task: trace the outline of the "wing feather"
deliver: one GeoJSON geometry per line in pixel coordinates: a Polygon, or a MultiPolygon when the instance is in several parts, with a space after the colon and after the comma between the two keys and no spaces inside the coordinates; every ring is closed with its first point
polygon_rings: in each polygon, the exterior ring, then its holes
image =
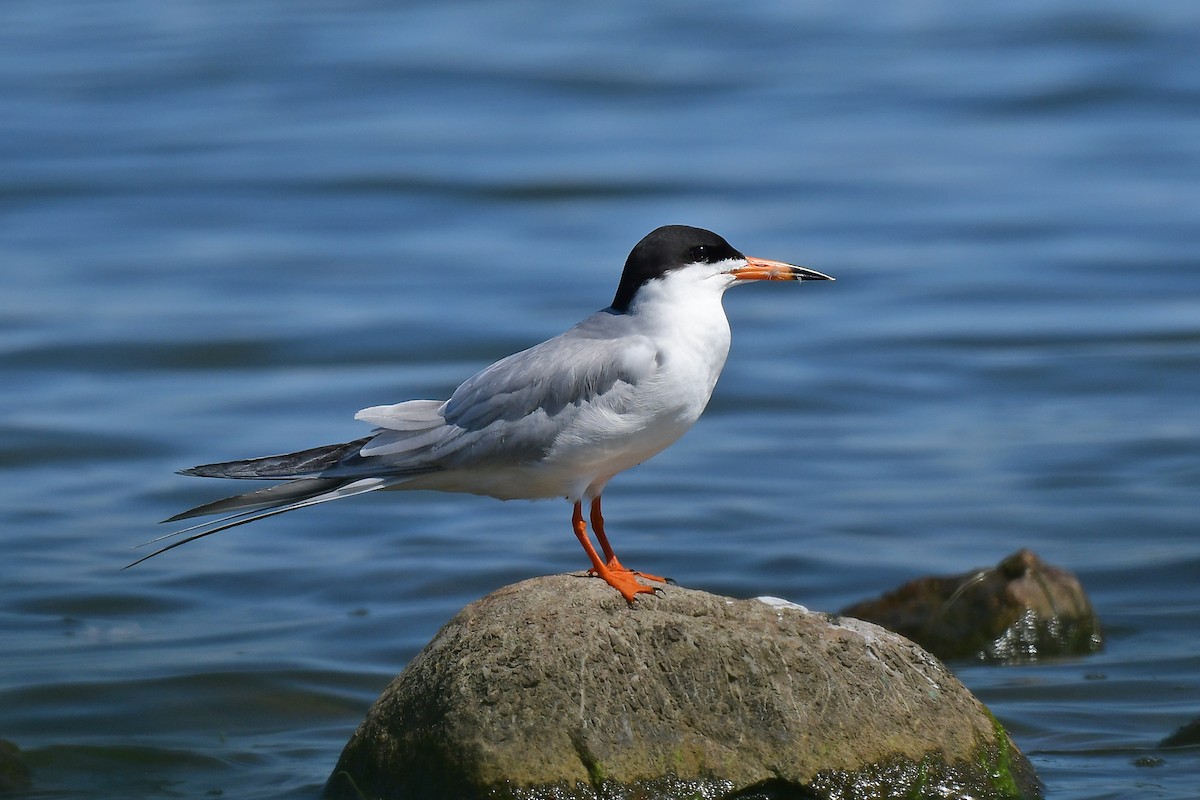
{"type": "Polygon", "coordinates": [[[378,463],[378,474],[388,474],[395,469],[450,469],[475,467],[494,462],[534,461],[546,454],[582,411],[623,406],[636,386],[657,370],[657,352],[649,338],[641,335],[613,336],[615,316],[601,311],[560,336],[498,361],[465,381],[446,402],[421,400],[363,409],[355,417],[379,426],[359,454],[378,463]]]}
{"type": "Polygon", "coordinates": [[[442,412],[447,421],[464,428],[478,430],[496,422],[521,420],[540,410],[554,418],[568,407],[593,403],[619,385],[635,386],[656,370],[656,351],[649,337],[634,335],[613,338],[604,336],[598,325],[587,324],[607,314],[594,316],[560,336],[501,360],[464,382],[446,403],[442,412]]]}

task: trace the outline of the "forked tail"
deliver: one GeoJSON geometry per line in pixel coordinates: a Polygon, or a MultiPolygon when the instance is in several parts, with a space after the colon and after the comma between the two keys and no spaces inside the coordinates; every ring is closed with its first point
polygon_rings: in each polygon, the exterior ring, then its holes
{"type": "Polygon", "coordinates": [[[294,510],[381,489],[399,482],[404,479],[368,477],[356,479],[302,479],[231,497],[197,507],[163,521],[170,522],[240,507],[244,510],[210,521],[171,532],[137,546],[144,547],[175,537],[190,534],[126,565],[127,569],[162,553],[198,539],[245,524],[294,510]]]}
{"type": "Polygon", "coordinates": [[[282,479],[287,482],[205,503],[163,521],[170,522],[218,514],[225,516],[165,534],[137,546],[144,547],[177,537],[183,537],[148,554],[127,565],[126,569],[162,553],[198,539],[245,524],[298,509],[361,494],[396,485],[429,469],[399,469],[380,475],[377,461],[361,456],[359,451],[372,437],[359,440],[280,455],[203,465],[180,471],[186,475],[248,479],[282,479]]]}

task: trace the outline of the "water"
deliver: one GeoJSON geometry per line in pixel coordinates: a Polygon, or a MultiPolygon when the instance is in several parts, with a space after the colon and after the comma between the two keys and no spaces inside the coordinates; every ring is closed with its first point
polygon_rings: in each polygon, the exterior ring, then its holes
{"type": "Polygon", "coordinates": [[[614,481],[605,497],[612,538],[625,562],[731,596],[777,595],[830,611],[918,575],[986,566],[1022,546],[1079,573],[1107,628],[1108,648],[1098,656],[1018,667],[954,666],[1008,727],[1056,798],[1194,798],[1200,752],[1155,750],[1158,739],[1200,715],[1200,465],[1200,225],[1200,10],[1193,3],[823,4],[607,3],[235,4],[9,1],[0,6],[0,223],[0,735],[24,748],[41,796],[313,798],[368,704],[445,621],[467,602],[519,578],[584,567],[564,506],[428,494],[370,497],[238,529],[121,573],[160,519],[228,488],[172,474],[196,463],[344,440],[364,432],[350,417],[360,406],[445,394],[477,367],[559,331],[610,300],[625,253],[651,227],[676,221],[713,228],[750,254],[795,261],[838,276],[837,284],[744,287],[727,296],[735,347],[706,418],[674,448],[614,481]]]}

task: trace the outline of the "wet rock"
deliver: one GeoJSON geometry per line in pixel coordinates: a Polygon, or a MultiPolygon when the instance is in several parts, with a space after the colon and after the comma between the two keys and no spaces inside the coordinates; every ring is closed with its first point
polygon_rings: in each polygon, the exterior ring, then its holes
{"type": "Polygon", "coordinates": [[[19,748],[14,744],[6,740],[0,739],[0,792],[14,792],[18,790],[28,789],[31,785],[31,771],[21,755],[19,748]]]}
{"type": "Polygon", "coordinates": [[[1200,746],[1200,717],[1179,728],[1160,742],[1159,746],[1164,748],[1179,747],[1195,747],[1200,746]]]}
{"type": "Polygon", "coordinates": [[[879,624],[916,642],[940,658],[1007,662],[1030,661],[1046,657],[1092,653],[1102,648],[1101,625],[1078,579],[1071,572],[1043,563],[1035,553],[1023,548],[994,566],[962,575],[920,578],[876,599],[861,602],[844,609],[840,613],[879,624]]]}
{"type": "Polygon", "coordinates": [[[984,707],[937,660],[907,640],[860,620],[830,618],[781,601],[737,600],[671,586],[661,595],[644,597],[632,608],[601,581],[578,574],[525,580],[471,604],[450,621],[382,694],[345,749],[326,787],[327,798],[576,798],[809,797],[814,798],[1039,797],[1041,787],[1029,764],[984,707]]]}

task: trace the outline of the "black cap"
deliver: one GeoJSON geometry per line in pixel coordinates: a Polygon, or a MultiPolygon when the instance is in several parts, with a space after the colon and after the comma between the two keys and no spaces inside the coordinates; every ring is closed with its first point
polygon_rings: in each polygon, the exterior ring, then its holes
{"type": "Polygon", "coordinates": [[[704,229],[680,225],[670,225],[658,228],[647,235],[633,248],[626,262],[611,309],[620,313],[626,312],[640,287],[649,281],[662,277],[666,272],[696,263],[715,263],[730,259],[741,259],[745,257],[719,235],[704,229]]]}

